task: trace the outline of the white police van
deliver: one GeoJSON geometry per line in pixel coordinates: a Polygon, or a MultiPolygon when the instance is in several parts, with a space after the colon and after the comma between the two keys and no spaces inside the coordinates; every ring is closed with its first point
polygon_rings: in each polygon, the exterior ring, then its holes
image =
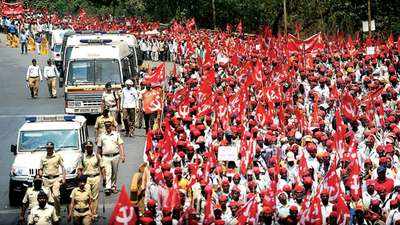
{"type": "Polygon", "coordinates": [[[27,187],[32,185],[33,178],[38,172],[40,164],[40,160],[47,152],[45,147],[46,143],[50,141],[54,143],[55,147],[55,151],[61,155],[64,161],[64,167],[66,171],[66,183],[60,191],[63,200],[70,191],[75,187],[76,169],[77,164],[81,158],[82,150],[82,145],[88,138],[88,131],[85,117],[72,115],[39,115],[37,116],[26,116],[25,122],[19,130],[16,144],[11,146],[11,152],[16,155],[10,171],[9,192],[9,199],[10,205],[16,205],[20,204],[27,187]]]}

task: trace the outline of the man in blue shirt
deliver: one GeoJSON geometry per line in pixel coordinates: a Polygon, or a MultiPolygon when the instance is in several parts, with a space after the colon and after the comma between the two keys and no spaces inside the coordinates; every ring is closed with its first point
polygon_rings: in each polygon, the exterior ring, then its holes
{"type": "Polygon", "coordinates": [[[21,32],[20,36],[21,50],[21,54],[25,54],[23,53],[27,54],[27,41],[28,37],[24,29],[22,29],[21,32]]]}

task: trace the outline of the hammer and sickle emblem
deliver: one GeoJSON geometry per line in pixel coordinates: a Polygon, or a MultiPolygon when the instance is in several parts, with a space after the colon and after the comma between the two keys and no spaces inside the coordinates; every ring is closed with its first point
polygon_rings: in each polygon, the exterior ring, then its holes
{"type": "Polygon", "coordinates": [[[122,217],[118,216],[116,216],[116,221],[125,225],[128,225],[129,223],[132,219],[134,214],[133,207],[129,207],[129,214],[127,214],[128,208],[127,206],[124,206],[119,209],[119,210],[122,214],[122,217]]]}
{"type": "Polygon", "coordinates": [[[184,117],[188,115],[189,113],[189,107],[186,105],[182,106],[181,105],[179,112],[182,117],[184,117]]]}

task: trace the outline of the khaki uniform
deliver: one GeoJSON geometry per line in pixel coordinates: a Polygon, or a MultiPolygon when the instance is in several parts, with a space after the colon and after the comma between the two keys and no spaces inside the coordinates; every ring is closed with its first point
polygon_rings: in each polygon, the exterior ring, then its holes
{"type": "Polygon", "coordinates": [[[56,96],[57,94],[57,78],[59,75],[59,73],[55,65],[50,65],[52,66],[46,66],[45,65],[43,74],[46,79],[47,79],[47,83],[50,96],[56,96]]]}
{"type": "Polygon", "coordinates": [[[38,225],[51,225],[59,220],[59,218],[56,213],[56,211],[54,207],[48,204],[46,204],[46,206],[42,209],[38,206],[33,207],[28,217],[28,224],[31,225],[31,224],[38,225]]]}
{"type": "Polygon", "coordinates": [[[42,189],[40,190],[35,190],[33,187],[29,187],[26,191],[23,199],[22,202],[24,204],[28,203],[29,204],[28,207],[29,210],[34,209],[32,208],[38,205],[38,203],[37,198],[38,194],[41,190],[45,192],[47,195],[48,199],[48,203],[54,204],[54,200],[51,194],[51,193],[50,189],[46,187],[42,187],[42,189]]]}
{"type": "Polygon", "coordinates": [[[90,208],[90,202],[92,197],[88,186],[86,186],[84,190],[82,190],[78,187],[74,188],[70,196],[72,202],[73,199],[74,203],[73,216],[74,224],[78,224],[89,225],[91,224],[91,216],[92,216],[90,208]]]}
{"type": "Polygon", "coordinates": [[[44,179],[43,182],[43,186],[48,188],[50,189],[54,199],[54,204],[58,217],[60,214],[60,200],[59,202],[60,192],[61,178],[59,170],[60,167],[63,166],[63,161],[62,157],[58,154],[57,153],[53,153],[53,155],[49,157],[50,156],[45,155],[41,160],[40,164],[40,168],[42,169],[44,179]]]}
{"type": "Polygon", "coordinates": [[[109,134],[105,133],[100,136],[98,140],[97,146],[102,148],[102,156],[103,164],[105,169],[106,183],[106,189],[111,189],[112,187],[116,187],[116,181],[118,169],[120,155],[119,154],[119,145],[124,143],[118,132],[113,131],[109,134]]]}
{"type": "Polygon", "coordinates": [[[105,122],[111,122],[115,128],[118,124],[117,123],[115,117],[114,117],[110,115],[108,116],[110,117],[106,118],[102,115],[96,118],[95,128],[97,132],[97,138],[99,138],[102,134],[106,133],[105,124],[105,122]]]}
{"type": "Polygon", "coordinates": [[[99,193],[101,168],[103,168],[102,160],[100,156],[96,154],[89,155],[85,154],[84,154],[82,159],[78,166],[79,169],[82,169],[83,174],[87,176],[87,185],[90,189],[90,193],[93,201],[92,202],[93,212],[95,213],[97,212],[99,197],[99,193]]]}
{"type": "Polygon", "coordinates": [[[113,91],[111,91],[111,93],[104,92],[102,96],[102,99],[104,103],[104,107],[109,109],[110,115],[111,116],[115,118],[117,118],[117,114],[118,106],[117,108],[118,95],[113,91]]]}

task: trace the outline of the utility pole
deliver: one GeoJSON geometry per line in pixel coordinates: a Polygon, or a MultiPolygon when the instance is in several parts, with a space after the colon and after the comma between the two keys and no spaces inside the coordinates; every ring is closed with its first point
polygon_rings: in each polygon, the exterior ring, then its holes
{"type": "Polygon", "coordinates": [[[284,31],[286,37],[287,34],[287,17],[286,4],[286,0],[283,0],[283,4],[284,16],[284,31]]]}
{"type": "Polygon", "coordinates": [[[215,31],[216,27],[216,19],[215,4],[215,0],[212,0],[212,6],[213,20],[213,28],[215,31]]]}
{"type": "Polygon", "coordinates": [[[371,38],[371,0],[368,0],[368,29],[369,35],[371,38]]]}

